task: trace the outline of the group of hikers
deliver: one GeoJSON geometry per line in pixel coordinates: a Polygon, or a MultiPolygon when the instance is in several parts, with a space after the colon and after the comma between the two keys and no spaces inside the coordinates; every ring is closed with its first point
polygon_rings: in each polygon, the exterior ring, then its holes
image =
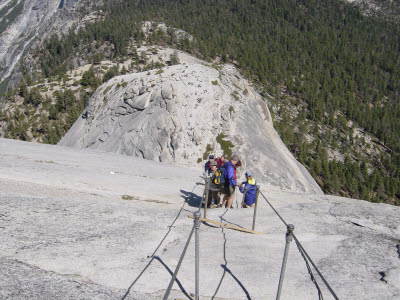
{"type": "Polygon", "coordinates": [[[245,193],[242,205],[243,208],[252,207],[255,205],[256,193],[256,183],[250,171],[245,172],[246,180],[240,184],[237,180],[236,168],[241,166],[241,161],[237,155],[233,155],[229,161],[226,161],[224,155],[216,158],[214,155],[210,155],[208,160],[205,165],[205,175],[210,177],[209,191],[207,207],[213,208],[216,207],[220,207],[231,208],[235,197],[235,190],[237,185],[241,193],[245,193]],[[222,204],[220,203],[222,194],[223,196],[222,204]]]}

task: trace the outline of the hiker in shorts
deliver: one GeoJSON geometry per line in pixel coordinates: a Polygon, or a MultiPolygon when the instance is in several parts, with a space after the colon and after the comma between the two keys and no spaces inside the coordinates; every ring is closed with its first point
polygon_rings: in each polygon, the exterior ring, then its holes
{"type": "Polygon", "coordinates": [[[219,189],[220,191],[219,185],[221,177],[221,172],[217,167],[217,162],[213,160],[210,164],[211,172],[211,179],[209,188],[208,205],[207,207],[218,207],[220,203],[220,202],[219,189]],[[214,202],[215,206],[212,205],[211,200],[212,199],[214,199],[214,202]]]}
{"type": "Polygon", "coordinates": [[[249,170],[245,173],[246,179],[246,181],[242,183],[242,184],[239,188],[239,189],[241,193],[245,193],[244,198],[243,204],[243,208],[252,207],[256,206],[255,205],[256,195],[256,183],[254,179],[252,178],[252,174],[249,170]]]}
{"type": "Polygon", "coordinates": [[[225,195],[223,201],[222,206],[225,206],[225,208],[231,208],[233,201],[235,197],[235,189],[238,184],[236,181],[235,177],[235,173],[234,166],[238,164],[240,161],[239,157],[237,155],[233,155],[229,161],[222,166],[225,170],[224,175],[225,183],[224,187],[221,192],[225,195]]]}
{"type": "Polygon", "coordinates": [[[215,161],[214,156],[215,155],[210,155],[209,158],[210,159],[206,162],[205,167],[205,176],[210,175],[211,173],[211,168],[210,163],[214,161],[215,161]]]}

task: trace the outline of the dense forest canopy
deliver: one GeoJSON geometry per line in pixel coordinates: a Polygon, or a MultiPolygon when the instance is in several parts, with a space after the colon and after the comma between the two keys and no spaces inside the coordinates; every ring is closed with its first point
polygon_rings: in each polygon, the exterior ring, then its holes
{"type": "Polygon", "coordinates": [[[337,0],[187,0],[173,1],[159,0],[117,1],[107,0],[102,9],[105,14],[104,18],[76,31],[72,30],[61,38],[53,36],[38,51],[43,72],[47,76],[64,73],[68,68],[67,60],[76,54],[76,49],[83,45],[101,44],[107,42],[113,45],[113,58],[128,55],[128,48],[132,41],[172,45],[207,60],[219,59],[223,62],[232,62],[261,89],[279,99],[281,90],[294,99],[302,111],[298,116],[299,121],[315,125],[312,134],[321,141],[307,142],[302,134],[294,135],[289,131],[296,129],[283,119],[276,126],[284,141],[296,156],[310,171],[325,191],[369,200],[399,203],[400,193],[399,181],[400,175],[400,29],[399,24],[386,16],[372,15],[365,16],[354,5],[337,0]],[[350,120],[381,141],[387,152],[373,158],[347,150],[344,161],[328,160],[327,149],[334,145],[355,144],[361,142],[353,139],[351,130],[347,128],[343,119],[350,120]],[[164,22],[169,26],[182,29],[194,36],[194,40],[183,39],[179,40],[158,30],[146,39],[141,30],[142,21],[164,22]],[[323,126],[343,132],[343,138],[319,132],[323,126]]]}

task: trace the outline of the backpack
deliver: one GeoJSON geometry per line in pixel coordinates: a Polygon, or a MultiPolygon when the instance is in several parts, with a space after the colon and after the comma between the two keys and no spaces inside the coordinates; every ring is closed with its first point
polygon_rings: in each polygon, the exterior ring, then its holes
{"type": "Polygon", "coordinates": [[[221,167],[219,167],[215,172],[212,181],[216,186],[220,187],[224,185],[225,183],[225,168],[221,167]]]}

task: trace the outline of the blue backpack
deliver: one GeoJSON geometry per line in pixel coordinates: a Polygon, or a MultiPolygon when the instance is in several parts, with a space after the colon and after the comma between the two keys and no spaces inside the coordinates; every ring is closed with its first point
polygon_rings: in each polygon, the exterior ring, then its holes
{"type": "Polygon", "coordinates": [[[219,186],[221,186],[225,185],[225,174],[226,168],[222,167],[219,167],[219,169],[221,173],[221,177],[219,186]]]}

